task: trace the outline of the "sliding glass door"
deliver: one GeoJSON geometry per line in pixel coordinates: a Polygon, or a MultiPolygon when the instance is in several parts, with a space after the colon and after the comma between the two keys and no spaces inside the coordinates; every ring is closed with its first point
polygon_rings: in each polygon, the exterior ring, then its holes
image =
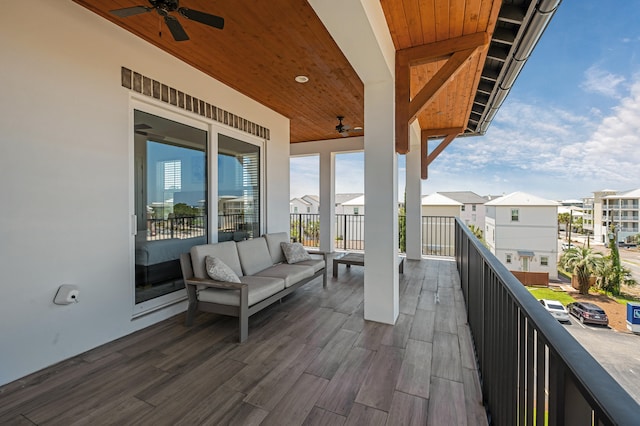
{"type": "Polygon", "coordinates": [[[135,190],[136,235],[135,242],[135,303],[139,304],[173,293],[183,288],[179,259],[181,253],[188,252],[193,245],[207,243],[207,131],[141,111],[135,110],[134,114],[135,190]]]}

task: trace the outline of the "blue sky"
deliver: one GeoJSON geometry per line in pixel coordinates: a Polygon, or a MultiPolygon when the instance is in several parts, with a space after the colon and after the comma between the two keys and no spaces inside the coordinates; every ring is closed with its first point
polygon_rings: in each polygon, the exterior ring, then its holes
{"type": "MultiPolygon", "coordinates": [[[[564,0],[485,135],[480,137],[458,138],[442,152],[429,168],[429,179],[422,182],[422,193],[469,190],[481,195],[506,193],[522,191],[550,199],[582,198],[600,189],[626,190],[640,188],[640,24],[640,0],[564,0]]],[[[336,192],[364,192],[363,154],[338,155],[336,162],[336,192]]],[[[318,193],[318,158],[291,159],[291,197],[318,193]]],[[[399,157],[399,198],[404,190],[404,156],[399,157]]]]}

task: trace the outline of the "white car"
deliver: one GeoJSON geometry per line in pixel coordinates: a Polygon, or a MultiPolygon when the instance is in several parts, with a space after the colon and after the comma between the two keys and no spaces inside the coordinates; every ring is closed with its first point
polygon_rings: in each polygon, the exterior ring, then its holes
{"type": "Polygon", "coordinates": [[[549,313],[560,322],[570,322],[569,314],[565,307],[558,300],[541,299],[540,302],[549,313]]]}

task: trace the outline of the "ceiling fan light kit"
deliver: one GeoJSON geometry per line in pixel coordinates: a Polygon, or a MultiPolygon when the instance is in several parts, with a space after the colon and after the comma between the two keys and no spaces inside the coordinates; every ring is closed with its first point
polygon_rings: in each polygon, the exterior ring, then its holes
{"type": "Polygon", "coordinates": [[[196,10],[185,8],[179,6],[179,0],[148,0],[151,7],[141,5],[126,8],[111,10],[110,13],[121,18],[125,18],[155,10],[164,20],[175,41],[183,41],[190,40],[184,29],[176,17],[169,13],[177,11],[180,16],[220,30],[224,28],[224,18],[196,10]]]}

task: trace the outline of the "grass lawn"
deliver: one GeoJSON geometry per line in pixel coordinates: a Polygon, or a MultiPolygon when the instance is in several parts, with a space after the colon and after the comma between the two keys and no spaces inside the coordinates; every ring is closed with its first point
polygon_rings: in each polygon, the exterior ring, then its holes
{"type": "Polygon", "coordinates": [[[555,291],[551,289],[547,288],[527,287],[528,291],[537,299],[547,299],[556,300],[560,302],[565,306],[570,303],[576,300],[563,291],[555,291]]]}

